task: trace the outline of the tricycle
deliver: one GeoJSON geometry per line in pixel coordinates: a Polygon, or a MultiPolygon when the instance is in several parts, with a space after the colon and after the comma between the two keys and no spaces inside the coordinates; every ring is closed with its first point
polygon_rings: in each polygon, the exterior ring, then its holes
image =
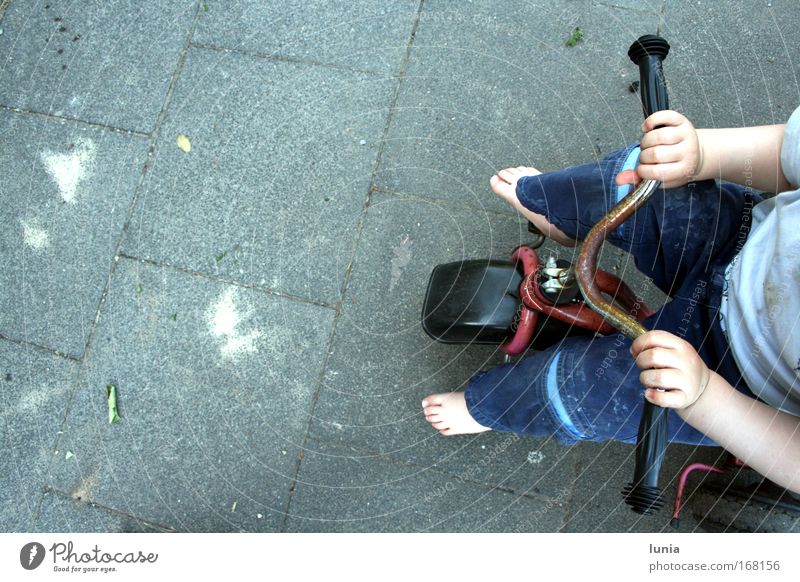
{"type": "MultiPolygon", "coordinates": [[[[431,274],[423,307],[422,327],[431,338],[441,343],[498,345],[508,360],[529,350],[541,350],[562,341],[566,336],[623,333],[632,340],[647,332],[641,322],[655,313],[620,278],[597,267],[597,259],[605,238],[642,207],[660,186],[659,181],[643,180],[596,224],[582,242],[575,264],[551,256],[543,259],[537,252],[545,240],[545,236],[529,223],[532,241],[513,250],[508,261],[492,260],[469,260],[437,265],[431,274]]],[[[632,479],[622,490],[623,499],[635,513],[653,515],[664,506],[664,497],[658,481],[667,445],[667,410],[645,400],[638,433],[632,479]]],[[[678,528],[685,487],[689,475],[695,471],[726,475],[729,479],[721,486],[717,483],[716,497],[761,504],[800,516],[800,504],[794,496],[756,476],[741,488],[733,482],[750,471],[730,454],[723,463],[714,466],[693,462],[680,473],[671,524],[678,528]]],[[[669,108],[663,63],[669,51],[669,44],[659,36],[647,35],[639,38],[629,48],[628,55],[640,71],[639,91],[644,117],[669,108]]],[[[713,520],[707,513],[699,517],[709,525],[713,520]]]]}

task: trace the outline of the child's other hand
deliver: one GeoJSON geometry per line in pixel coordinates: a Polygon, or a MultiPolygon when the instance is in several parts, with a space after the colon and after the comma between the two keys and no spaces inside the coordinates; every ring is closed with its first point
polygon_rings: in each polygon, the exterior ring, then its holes
{"type": "Polygon", "coordinates": [[[643,179],[660,180],[666,188],[673,188],[685,185],[699,173],[703,161],[702,151],[697,132],[691,122],[682,114],[669,110],[654,113],[645,120],[641,129],[646,133],[641,140],[641,153],[639,163],[635,170],[622,171],[615,180],[619,185],[636,183],[643,179]]]}
{"type": "Polygon", "coordinates": [[[662,407],[681,409],[692,405],[702,394],[709,382],[711,375],[710,371],[692,346],[684,340],[668,332],[656,330],[643,334],[634,341],[630,350],[637,366],[641,369],[640,382],[646,387],[645,398],[652,403],[662,407]]]}

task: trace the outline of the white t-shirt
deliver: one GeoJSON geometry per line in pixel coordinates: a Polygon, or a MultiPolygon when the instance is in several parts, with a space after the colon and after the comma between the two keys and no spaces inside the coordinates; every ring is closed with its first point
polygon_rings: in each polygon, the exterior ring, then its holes
{"type": "MultiPolygon", "coordinates": [[[[795,189],[765,200],[754,207],[751,230],[741,251],[729,268],[727,298],[723,297],[721,313],[733,356],[745,381],[752,392],[771,406],[800,417],[800,190],[795,189]]],[[[787,121],[781,155],[782,172],[794,189],[800,186],[800,106],[787,121]]]]}

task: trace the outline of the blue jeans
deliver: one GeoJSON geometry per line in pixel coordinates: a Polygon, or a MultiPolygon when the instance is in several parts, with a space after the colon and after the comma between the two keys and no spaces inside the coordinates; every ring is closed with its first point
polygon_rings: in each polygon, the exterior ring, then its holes
{"type": "MultiPolygon", "coordinates": [[[[673,189],[659,189],[645,205],[606,240],[631,254],[637,267],[672,299],[643,323],[649,329],[667,330],[692,344],[707,365],[739,390],[752,396],[741,378],[719,323],[718,313],[724,285],[724,270],[741,247],[749,231],[751,208],[762,198],[740,186],[708,180],[673,189]]],[[[465,396],[469,412],[480,424],[495,430],[535,436],[550,436],[568,445],[582,440],[635,443],[643,404],[643,393],[638,370],[629,352],[630,340],[621,334],[602,337],[571,337],[544,351],[533,353],[524,359],[476,374],[467,385],[465,396]]],[[[615,151],[600,161],[519,180],[516,194],[525,207],[545,217],[571,238],[582,240],[597,221],[630,190],[630,186],[618,187],[613,180],[622,169],[633,167],[638,159],[638,145],[615,151]]],[[[669,442],[708,445],[716,444],[670,410],[669,419],[669,442]]]]}

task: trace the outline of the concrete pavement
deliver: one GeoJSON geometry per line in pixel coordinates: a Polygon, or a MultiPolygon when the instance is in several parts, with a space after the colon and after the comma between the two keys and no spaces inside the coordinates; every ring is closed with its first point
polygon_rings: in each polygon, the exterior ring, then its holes
{"type": "MultiPolygon", "coordinates": [[[[433,390],[458,388],[476,371],[501,362],[496,349],[437,345],[421,331],[419,316],[428,275],[437,263],[470,258],[503,258],[528,237],[522,220],[490,194],[487,180],[499,167],[533,164],[544,171],[591,160],[638,138],[642,110],[628,87],[639,75],[625,53],[641,34],[661,33],[673,46],[665,65],[672,103],[701,127],[783,122],[800,100],[796,2],[560,1],[553,2],[416,0],[341,2],[175,0],[167,3],[46,0],[9,2],[0,7],[0,215],[3,268],[0,273],[0,375],[2,414],[1,531],[440,531],[629,532],[669,531],[669,511],[645,519],[630,512],[618,494],[633,471],[632,448],[614,443],[561,446],[549,440],[490,434],[447,439],[431,431],[421,414],[419,401],[433,390]],[[106,386],[118,387],[120,422],[108,424],[106,386]],[[573,48],[564,44],[576,25],[585,35],[573,48]]],[[[663,301],[623,254],[609,249],[601,260],[654,302],[663,301]]],[[[675,474],[688,459],[715,460],[720,451],[671,446],[663,477],[669,494],[675,491],[675,474]]],[[[697,519],[687,510],[682,530],[697,531],[697,519]]]]}

